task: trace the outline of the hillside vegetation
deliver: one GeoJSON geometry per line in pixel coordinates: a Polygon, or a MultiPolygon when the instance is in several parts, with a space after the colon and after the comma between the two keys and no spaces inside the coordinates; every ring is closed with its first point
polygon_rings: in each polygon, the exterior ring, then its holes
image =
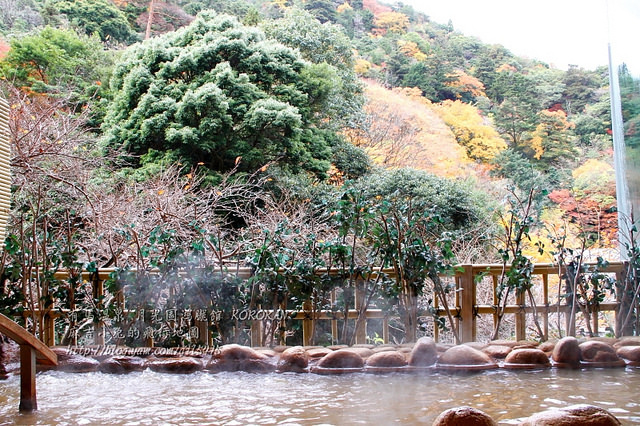
{"type": "MultiPolygon", "coordinates": [[[[0,295],[2,309],[13,312],[53,309],[54,298],[62,314],[81,299],[96,309],[105,305],[88,294],[79,271],[116,267],[108,292],[115,294],[127,287],[144,309],[144,301],[161,297],[159,287],[176,280],[173,295],[196,297],[178,277],[186,271],[206,271],[189,283],[211,297],[210,304],[236,303],[278,309],[312,299],[316,309],[348,309],[356,291],[373,304],[388,300],[409,338],[415,338],[418,300],[431,306],[436,297],[444,304],[451,290],[438,277],[453,273],[456,262],[502,262],[511,275],[505,286],[528,290],[532,260],[578,262],[585,250],[616,247],[616,210],[607,68],[587,70],[575,66],[564,72],[540,61],[516,56],[500,45],[485,44],[400,3],[385,4],[376,0],[14,0],[5,2],[0,13],[0,94],[9,101],[14,195],[2,273],[8,281],[0,295]],[[253,275],[247,283],[220,278],[225,268],[249,265],[253,275]],[[379,267],[392,268],[398,278],[362,282],[356,279],[379,267]],[[53,270],[68,269],[76,281],[68,285],[54,279],[53,270]],[[328,298],[333,288],[342,291],[339,302],[328,298]],[[44,277],[30,275],[39,268],[53,273],[44,277]],[[162,270],[160,281],[142,273],[162,270]],[[338,275],[321,275],[332,268],[338,275]]],[[[639,117],[638,82],[621,66],[623,108],[628,117],[639,117]]],[[[636,118],[625,129],[629,141],[638,139],[636,118]]],[[[221,336],[236,328],[227,325],[216,330],[221,336]]]]}

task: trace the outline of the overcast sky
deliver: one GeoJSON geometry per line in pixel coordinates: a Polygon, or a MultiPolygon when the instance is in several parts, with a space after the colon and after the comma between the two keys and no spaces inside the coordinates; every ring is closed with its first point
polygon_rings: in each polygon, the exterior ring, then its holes
{"type": "Polygon", "coordinates": [[[432,21],[445,24],[451,19],[454,29],[468,35],[477,37],[486,43],[500,43],[517,55],[538,59],[565,70],[570,63],[588,69],[607,64],[607,42],[611,41],[615,61],[625,61],[634,74],[640,75],[640,0],[401,0],[430,17],[432,21]]]}

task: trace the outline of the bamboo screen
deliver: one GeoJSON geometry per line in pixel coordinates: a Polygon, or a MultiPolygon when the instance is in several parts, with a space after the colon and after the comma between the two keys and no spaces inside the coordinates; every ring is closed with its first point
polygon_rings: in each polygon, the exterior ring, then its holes
{"type": "Polygon", "coordinates": [[[9,105],[4,99],[0,98],[0,247],[3,247],[3,243],[5,238],[8,217],[10,206],[11,184],[10,163],[11,149],[10,144],[9,121],[9,105]]]}

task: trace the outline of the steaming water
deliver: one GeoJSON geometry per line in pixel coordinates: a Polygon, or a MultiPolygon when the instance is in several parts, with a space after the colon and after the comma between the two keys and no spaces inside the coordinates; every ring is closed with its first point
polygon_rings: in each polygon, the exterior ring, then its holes
{"type": "Polygon", "coordinates": [[[19,376],[0,383],[0,424],[108,424],[115,425],[198,424],[233,425],[258,424],[316,425],[387,424],[430,424],[442,411],[455,406],[468,405],[481,409],[501,423],[514,424],[523,418],[548,408],[583,403],[593,404],[608,409],[625,424],[640,424],[640,369],[623,369],[507,371],[495,370],[462,375],[441,373],[417,374],[400,373],[380,375],[360,373],[337,376],[324,376],[312,374],[260,374],[237,373],[174,375],[146,371],[127,375],[111,375],[99,373],[74,374],[57,372],[39,373],[37,377],[39,410],[33,414],[19,414],[19,376]]]}

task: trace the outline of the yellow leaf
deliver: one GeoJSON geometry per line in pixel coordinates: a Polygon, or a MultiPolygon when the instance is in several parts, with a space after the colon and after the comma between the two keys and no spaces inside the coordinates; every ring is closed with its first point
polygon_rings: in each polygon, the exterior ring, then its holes
{"type": "Polygon", "coordinates": [[[157,191],[158,195],[162,195],[166,192],[163,190],[159,190],[157,191]]]}

